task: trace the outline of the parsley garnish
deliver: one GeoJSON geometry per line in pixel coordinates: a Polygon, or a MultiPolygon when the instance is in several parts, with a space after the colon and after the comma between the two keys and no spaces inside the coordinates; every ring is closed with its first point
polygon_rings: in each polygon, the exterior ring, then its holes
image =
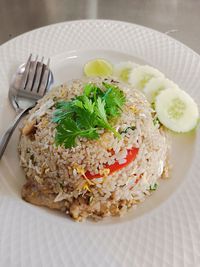
{"type": "Polygon", "coordinates": [[[70,148],[76,145],[76,139],[81,137],[85,137],[89,139],[98,139],[99,135],[98,130],[102,129],[106,129],[112,131],[116,137],[121,138],[120,134],[113,128],[112,123],[112,119],[117,117],[121,115],[122,108],[125,102],[125,98],[124,93],[120,90],[118,86],[111,84],[103,82],[103,89],[101,89],[94,84],[86,84],[82,95],[76,97],[70,101],[61,101],[56,104],[56,109],[52,121],[57,124],[56,128],[56,132],[55,141],[57,145],[63,145],[67,148],[70,148]]]}
{"type": "Polygon", "coordinates": [[[150,190],[151,191],[155,191],[157,189],[158,185],[156,182],[154,185],[150,185],[149,191],[150,190]]]}
{"type": "Polygon", "coordinates": [[[124,129],[124,130],[119,133],[123,134],[121,133],[127,133],[130,128],[133,132],[136,128],[135,126],[130,126],[124,129]]]}
{"type": "Polygon", "coordinates": [[[158,118],[159,117],[154,117],[153,122],[154,126],[155,126],[158,127],[156,126],[160,127],[160,122],[158,118]]]}

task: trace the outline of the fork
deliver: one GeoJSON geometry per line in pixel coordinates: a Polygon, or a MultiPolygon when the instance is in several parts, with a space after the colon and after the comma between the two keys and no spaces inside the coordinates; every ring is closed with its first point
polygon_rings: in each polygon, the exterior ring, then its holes
{"type": "Polygon", "coordinates": [[[42,57],[41,61],[38,61],[38,55],[32,62],[32,55],[31,53],[26,64],[22,64],[14,75],[11,82],[8,95],[10,103],[18,114],[14,121],[3,135],[0,141],[0,160],[3,155],[9,141],[16,127],[21,119],[30,109],[34,107],[39,99],[43,97],[45,93],[49,90],[50,87],[53,82],[53,75],[49,68],[50,60],[49,58],[46,65],[44,62],[44,57],[42,57]]]}

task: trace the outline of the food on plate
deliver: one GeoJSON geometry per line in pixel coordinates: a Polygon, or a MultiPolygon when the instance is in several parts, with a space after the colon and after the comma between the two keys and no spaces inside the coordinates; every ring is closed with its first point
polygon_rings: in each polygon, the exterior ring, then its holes
{"type": "Polygon", "coordinates": [[[131,207],[141,202],[158,187],[158,180],[169,176],[169,130],[180,133],[188,132],[197,127],[199,119],[198,107],[193,99],[160,71],[148,65],[138,65],[130,61],[113,65],[104,59],[93,59],[85,64],[84,73],[87,78],[76,80],[69,84],[59,86],[55,88],[39,101],[26,118],[21,133],[19,144],[20,161],[26,175],[27,181],[22,190],[22,197],[27,201],[34,204],[44,206],[62,211],[69,215],[75,220],[80,221],[86,218],[100,219],[108,216],[123,215],[131,207]]]}
{"type": "Polygon", "coordinates": [[[128,82],[130,75],[131,71],[137,66],[139,66],[135,63],[130,61],[126,62],[121,62],[115,65],[114,64],[114,68],[113,75],[115,76],[120,80],[124,82],[128,82]]]}
{"type": "Polygon", "coordinates": [[[171,130],[177,132],[188,132],[195,128],[197,124],[199,117],[198,106],[194,101],[187,93],[182,90],[178,89],[171,88],[161,92],[157,97],[155,103],[155,109],[157,113],[158,118],[161,123],[171,130]]]}
{"type": "Polygon", "coordinates": [[[140,89],[144,89],[145,85],[153,78],[164,78],[164,74],[162,73],[158,70],[150,66],[146,65],[142,65],[135,68],[133,68],[129,75],[129,82],[133,87],[142,90],[140,89]]]}
{"type": "MultiPolygon", "coordinates": [[[[152,67],[147,65],[143,65],[137,66],[133,63],[128,61],[129,62],[123,62],[123,66],[129,66],[128,74],[126,82],[142,92],[150,103],[152,108],[156,112],[158,121],[169,130],[179,133],[189,132],[197,127],[199,120],[199,112],[198,107],[194,100],[184,91],[179,88],[177,84],[165,77],[165,75],[158,70],[152,67]]],[[[120,72],[115,72],[116,76],[121,79],[121,75],[120,72]]],[[[115,69],[120,63],[113,67],[115,69]]]]}
{"type": "Polygon", "coordinates": [[[95,59],[86,63],[84,67],[84,74],[88,77],[92,77],[101,76],[99,77],[109,76],[113,74],[113,67],[111,63],[104,59],[95,59]]]}
{"type": "Polygon", "coordinates": [[[166,78],[153,78],[148,82],[147,82],[143,90],[144,93],[147,99],[150,103],[154,103],[156,98],[161,91],[170,88],[178,88],[178,86],[170,80],[166,78]]]}
{"type": "Polygon", "coordinates": [[[142,92],[127,84],[112,78],[95,78],[76,80],[70,84],[62,85],[53,89],[31,110],[24,122],[19,143],[20,162],[25,172],[27,181],[22,190],[22,198],[33,204],[44,206],[62,211],[69,215],[75,220],[80,221],[86,218],[100,219],[108,216],[123,215],[131,207],[141,202],[157,188],[159,178],[168,177],[169,166],[168,161],[169,144],[166,131],[157,121],[157,115],[142,92]]]}

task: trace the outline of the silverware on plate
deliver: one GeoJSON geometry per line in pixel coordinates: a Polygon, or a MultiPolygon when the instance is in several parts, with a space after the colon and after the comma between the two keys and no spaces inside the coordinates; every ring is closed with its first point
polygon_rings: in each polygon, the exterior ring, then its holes
{"type": "Polygon", "coordinates": [[[38,55],[32,62],[32,55],[30,55],[27,62],[21,65],[13,76],[9,89],[8,95],[10,103],[15,110],[18,115],[17,116],[14,121],[5,132],[0,140],[0,159],[1,159],[14,130],[18,124],[23,115],[24,115],[32,108],[36,105],[37,100],[43,97],[45,93],[49,90],[51,85],[53,82],[53,75],[49,67],[50,60],[48,58],[47,64],[43,63],[44,59],[43,56],[40,62],[38,59],[38,55]]]}

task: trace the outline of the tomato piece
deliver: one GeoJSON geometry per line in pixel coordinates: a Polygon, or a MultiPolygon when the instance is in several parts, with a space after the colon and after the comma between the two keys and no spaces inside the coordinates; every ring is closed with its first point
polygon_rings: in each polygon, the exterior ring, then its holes
{"type": "MultiPolygon", "coordinates": [[[[109,174],[111,174],[115,172],[120,170],[130,164],[136,157],[138,153],[139,149],[137,148],[132,148],[127,150],[126,162],[121,164],[117,161],[113,164],[111,165],[106,164],[104,165],[105,169],[109,169],[110,170],[109,174]]],[[[96,174],[92,174],[88,171],[86,171],[85,176],[89,179],[99,178],[103,176],[100,173],[96,174]]]]}

